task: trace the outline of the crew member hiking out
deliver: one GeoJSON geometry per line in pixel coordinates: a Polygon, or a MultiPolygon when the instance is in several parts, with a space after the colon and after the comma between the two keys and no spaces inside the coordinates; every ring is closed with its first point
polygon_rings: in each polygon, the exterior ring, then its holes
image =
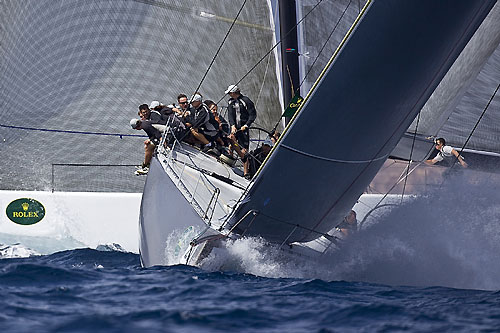
{"type": "Polygon", "coordinates": [[[161,105],[158,101],[152,101],[150,105],[144,104],[140,105],[138,114],[142,120],[149,120],[154,127],[162,132],[164,131],[167,120],[161,111],[165,106],[161,105]]]}
{"type": "Polygon", "coordinates": [[[162,135],[160,131],[154,127],[150,120],[133,119],[129,122],[132,128],[138,130],[143,130],[148,134],[148,139],[144,141],[145,152],[145,156],[144,161],[135,173],[137,175],[144,175],[148,173],[151,160],[153,156],[155,148],[159,143],[161,139],[162,135]]]}
{"type": "Polygon", "coordinates": [[[247,149],[249,148],[249,128],[256,118],[256,112],[254,104],[249,98],[241,94],[240,89],[235,85],[230,85],[225,92],[230,96],[228,108],[228,119],[231,126],[231,134],[234,134],[239,145],[247,149]]]}

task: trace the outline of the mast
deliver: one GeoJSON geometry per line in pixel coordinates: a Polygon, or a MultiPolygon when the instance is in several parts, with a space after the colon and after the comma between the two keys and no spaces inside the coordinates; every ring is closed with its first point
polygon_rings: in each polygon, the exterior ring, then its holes
{"type": "MultiPolygon", "coordinates": [[[[279,12],[280,30],[281,48],[282,70],[283,98],[285,109],[296,92],[297,94],[301,91],[297,91],[299,84],[299,71],[298,48],[297,30],[296,23],[296,0],[279,0],[279,12]]],[[[284,119],[287,124],[290,118],[288,117],[284,119]]]]}

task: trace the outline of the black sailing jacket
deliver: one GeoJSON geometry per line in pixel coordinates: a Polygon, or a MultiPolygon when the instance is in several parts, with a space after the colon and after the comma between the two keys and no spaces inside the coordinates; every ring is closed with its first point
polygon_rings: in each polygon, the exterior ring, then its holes
{"type": "Polygon", "coordinates": [[[240,128],[244,125],[250,126],[254,122],[256,118],[256,112],[254,104],[249,98],[243,95],[239,95],[237,99],[230,98],[229,102],[228,111],[228,117],[230,125],[236,125],[237,128],[240,128]],[[237,124],[236,119],[236,114],[239,109],[240,119],[239,124],[237,124]]]}

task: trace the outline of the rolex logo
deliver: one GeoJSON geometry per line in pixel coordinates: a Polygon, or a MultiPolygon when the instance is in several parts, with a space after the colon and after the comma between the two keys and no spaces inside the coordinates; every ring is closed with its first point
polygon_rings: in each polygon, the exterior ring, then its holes
{"type": "Polygon", "coordinates": [[[38,201],[34,199],[30,198],[21,198],[11,202],[6,208],[5,212],[8,218],[13,222],[17,224],[24,225],[31,225],[37,223],[42,220],[45,214],[45,209],[43,205],[38,201]]]}

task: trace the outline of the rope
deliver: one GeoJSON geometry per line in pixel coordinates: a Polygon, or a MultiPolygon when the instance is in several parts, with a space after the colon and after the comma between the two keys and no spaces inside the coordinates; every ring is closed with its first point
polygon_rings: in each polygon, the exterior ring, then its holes
{"type": "Polygon", "coordinates": [[[0,124],[0,127],[16,129],[36,131],[52,132],[59,133],[80,134],[89,135],[112,136],[117,136],[121,139],[124,137],[146,137],[148,136],[136,134],[126,134],[114,133],[92,132],[79,131],[69,130],[45,129],[40,128],[26,127],[1,124],[0,124]]]}
{"type": "MultiPolygon", "coordinates": [[[[422,101],[425,96],[429,91],[431,86],[437,79],[446,62],[452,55],[458,46],[459,41],[457,40],[454,46],[450,51],[447,56],[445,60],[436,71],[432,77],[431,81],[427,87],[427,88],[423,90],[418,98],[413,105],[409,109],[409,110],[394,129],[386,141],[375,154],[375,156],[379,154],[387,145],[393,137],[397,134],[398,130],[402,127],[404,123],[410,116],[414,110],[422,101]]],[[[370,165],[370,163],[361,170],[358,175],[346,188],[336,201],[331,204],[329,208],[325,213],[319,220],[316,225],[320,225],[330,212],[338,203],[345,194],[356,182],[363,175],[370,165]]],[[[462,33],[465,34],[465,31],[462,33]]]]}
{"type": "Polygon", "coordinates": [[[138,166],[135,164],[99,164],[79,163],[53,163],[50,165],[55,166],[67,166],[86,167],[129,167],[138,166]]]}
{"type": "Polygon", "coordinates": [[[306,227],[299,224],[294,223],[282,220],[269,215],[267,215],[261,212],[258,214],[267,218],[286,225],[295,227],[299,229],[317,234],[324,237],[328,239],[333,238],[331,237],[336,238],[336,237],[323,232],[317,231],[317,230],[306,227]]]}
{"type": "Polygon", "coordinates": [[[258,109],[257,107],[260,100],[261,95],[263,90],[266,79],[270,65],[272,56],[270,54],[268,57],[268,60],[266,64],[266,68],[264,73],[264,77],[263,77],[261,86],[259,90],[256,101],[254,104],[256,109],[258,109]]]}
{"type": "MultiPolygon", "coordinates": [[[[480,122],[491,103],[492,102],[500,87],[500,83],[495,90],[479,118],[461,149],[459,155],[462,153],[480,122]]],[[[378,208],[387,205],[392,205],[388,204],[380,205],[382,201],[383,201],[396,185],[400,183],[403,180],[401,179],[396,182],[382,198],[375,206],[365,217],[362,222],[364,222],[369,214],[378,208]]],[[[423,163],[423,161],[419,162],[412,170],[408,172],[410,166],[411,160],[411,155],[413,151],[413,145],[412,143],[412,149],[410,155],[409,165],[408,166],[406,176],[402,179],[405,179],[405,187],[406,185],[406,181],[408,177],[419,165],[423,163]]],[[[417,120],[415,132],[414,139],[413,143],[415,142],[415,137],[417,132],[420,115],[419,113],[417,120]]],[[[459,158],[455,157],[454,161],[450,169],[451,170],[455,165],[459,158]]],[[[402,199],[404,194],[405,188],[403,188],[403,192],[402,199]]],[[[441,183],[440,187],[442,187],[444,180],[441,183]]]]}
{"type": "MultiPolygon", "coordinates": [[[[269,54],[264,75],[260,89],[255,103],[254,102],[256,110],[259,102],[265,82],[267,76],[268,70],[270,66],[271,60],[272,59],[271,54],[269,54]]],[[[275,30],[274,22],[276,22],[278,13],[276,10],[273,19],[273,27],[275,30]]]]}
{"type": "MultiPolygon", "coordinates": [[[[314,10],[319,6],[322,0],[320,0],[302,19],[297,22],[296,26],[289,30],[285,35],[285,39],[295,28],[297,26],[314,10]]],[[[237,84],[243,80],[256,66],[262,62],[265,57],[277,47],[281,43],[281,39],[269,52],[262,58],[257,63],[257,64],[253,66],[247,74],[236,83],[237,84]]],[[[233,213],[235,210],[243,200],[248,192],[251,182],[247,188],[247,190],[241,195],[236,204],[233,208],[233,213]]],[[[376,154],[376,155],[381,152],[389,140],[390,140],[397,130],[397,128],[394,132],[376,154]]],[[[259,170],[261,170],[263,166],[269,158],[275,148],[274,146],[273,149],[261,166],[259,170]]],[[[368,166],[366,166],[356,178],[353,183],[361,176],[368,166]]],[[[227,223],[229,219],[229,215],[228,218],[224,221],[223,225],[227,223]]],[[[356,25],[359,19],[359,15],[354,24],[356,25]]],[[[327,65],[327,68],[331,64],[332,58],[327,65]]],[[[216,103],[219,103],[225,97],[223,97],[216,103]]],[[[368,1],[365,7],[366,9],[370,1],[368,1]]],[[[318,224],[323,220],[324,216],[322,217],[318,224]]],[[[352,31],[353,27],[352,26],[348,33],[352,31]]],[[[277,142],[281,141],[282,136],[281,136],[277,142]]],[[[346,36],[341,44],[346,40],[346,36]]],[[[335,206],[337,202],[335,202],[332,207],[335,206]]],[[[337,56],[335,52],[333,57],[337,56]]],[[[260,172],[258,170],[257,175],[260,172]]],[[[323,70],[322,74],[325,72],[323,70]]],[[[370,165],[371,163],[367,164],[370,165]]]]}
{"type": "MultiPolygon", "coordinates": [[[[362,220],[364,221],[368,215],[369,214],[373,211],[376,210],[389,194],[402,180],[406,180],[408,176],[416,170],[418,166],[420,166],[423,162],[421,161],[410,171],[406,173],[406,174],[402,179],[400,175],[400,179],[393,184],[393,185],[384,195],[374,207],[374,208],[369,211],[370,212],[366,214],[364,219],[362,220]]],[[[390,204],[385,204],[382,206],[387,205],[392,205],[390,204]]]]}
{"type": "Polygon", "coordinates": [[[330,162],[347,163],[353,164],[357,164],[370,163],[379,160],[384,159],[388,157],[388,154],[369,160],[346,160],[334,159],[315,155],[293,148],[282,143],[281,146],[282,147],[297,153],[310,157],[330,162]]]}
{"type": "Polygon", "coordinates": [[[392,204],[388,203],[389,204],[377,205],[373,208],[367,212],[362,220],[363,221],[360,221],[358,229],[359,227],[360,231],[366,221],[369,215],[375,211],[377,209],[388,206],[397,206],[396,204],[392,204]]]}

